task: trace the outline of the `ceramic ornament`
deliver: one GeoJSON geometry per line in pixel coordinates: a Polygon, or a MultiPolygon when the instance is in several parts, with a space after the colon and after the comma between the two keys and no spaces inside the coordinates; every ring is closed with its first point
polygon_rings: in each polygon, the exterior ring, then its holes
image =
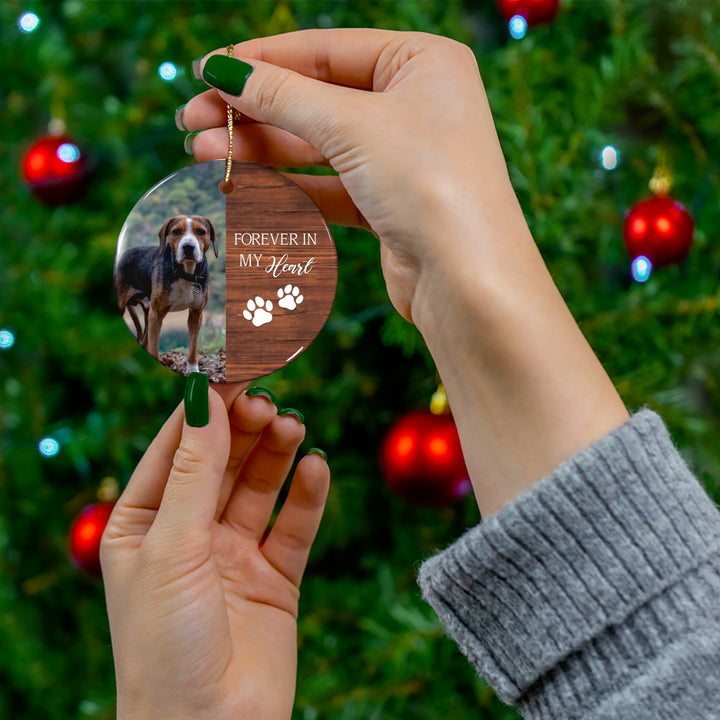
{"type": "Polygon", "coordinates": [[[323,215],[305,191],[289,178],[269,168],[249,163],[218,160],[191,165],[158,182],[134,207],[121,230],[114,266],[114,283],[119,308],[127,326],[143,349],[163,364],[180,373],[205,372],[212,382],[238,382],[256,379],[280,369],[304,352],[321,330],[331,310],[337,284],[337,259],[334,243],[323,215]]]}

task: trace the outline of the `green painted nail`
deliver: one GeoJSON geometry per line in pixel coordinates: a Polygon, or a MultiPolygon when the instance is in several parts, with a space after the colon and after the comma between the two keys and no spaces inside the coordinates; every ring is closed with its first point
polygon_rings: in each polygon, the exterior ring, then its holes
{"type": "Polygon", "coordinates": [[[202,79],[208,84],[222,91],[234,96],[240,96],[253,70],[252,66],[240,60],[224,55],[217,54],[209,57],[202,71],[202,79]]]}
{"type": "Polygon", "coordinates": [[[275,397],[271,391],[261,387],[252,387],[245,392],[248,397],[262,396],[270,400],[273,404],[278,405],[275,397]]]}
{"type": "Polygon", "coordinates": [[[184,140],[184,149],[188,155],[193,155],[192,145],[194,138],[201,131],[196,131],[187,134],[184,140]]]}
{"type": "Polygon", "coordinates": [[[292,408],[286,408],[278,411],[278,415],[283,416],[292,416],[296,418],[301,424],[305,424],[305,419],[303,415],[299,410],[292,408]]]}
{"type": "Polygon", "coordinates": [[[308,452],[307,454],[314,454],[320,456],[323,460],[327,462],[327,455],[322,449],[318,448],[311,448],[308,452]]]}
{"type": "Polygon", "coordinates": [[[202,373],[196,372],[192,372],[188,377],[185,388],[184,400],[185,412],[187,424],[193,427],[203,427],[207,425],[209,421],[209,385],[208,376],[202,373]]]}
{"type": "Polygon", "coordinates": [[[174,119],[176,126],[179,130],[183,132],[187,132],[187,129],[184,125],[183,118],[183,114],[185,107],[185,103],[175,110],[174,119]]]}

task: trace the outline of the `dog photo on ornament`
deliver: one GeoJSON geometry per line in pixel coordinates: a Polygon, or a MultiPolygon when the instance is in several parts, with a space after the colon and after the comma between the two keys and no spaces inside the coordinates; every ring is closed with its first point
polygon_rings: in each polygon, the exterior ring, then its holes
{"type": "MultiPolygon", "coordinates": [[[[189,178],[196,185],[199,179],[185,177],[183,183],[173,190],[172,177],[136,205],[121,231],[114,268],[114,285],[118,307],[129,330],[147,353],[167,367],[183,375],[203,371],[215,382],[225,382],[224,253],[220,253],[224,232],[224,209],[220,206],[200,214],[196,203],[185,203],[186,213],[181,212],[180,196],[187,196],[189,178]]],[[[193,194],[203,198],[203,193],[193,194]]]]}

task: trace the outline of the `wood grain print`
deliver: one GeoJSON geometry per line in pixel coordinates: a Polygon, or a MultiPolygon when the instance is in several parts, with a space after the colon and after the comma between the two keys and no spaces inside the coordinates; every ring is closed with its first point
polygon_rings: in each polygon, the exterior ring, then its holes
{"type": "Polygon", "coordinates": [[[324,325],[332,307],[337,285],[337,258],[333,240],[323,215],[305,191],[289,179],[271,169],[251,163],[233,163],[231,178],[233,189],[226,197],[226,340],[227,349],[226,382],[236,382],[256,379],[281,368],[307,349],[324,325]]]}

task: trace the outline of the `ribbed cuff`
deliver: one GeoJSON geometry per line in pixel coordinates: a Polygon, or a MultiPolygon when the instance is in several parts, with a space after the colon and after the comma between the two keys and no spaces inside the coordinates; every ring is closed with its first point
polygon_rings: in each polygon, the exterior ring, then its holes
{"type": "Polygon", "coordinates": [[[716,616],[720,584],[720,514],[677,452],[659,415],[643,409],[619,428],[559,467],[554,473],[422,566],[418,580],[426,600],[433,606],[452,638],[505,702],[524,705],[527,717],[582,717],[584,698],[596,699],[617,686],[619,677],[625,682],[666,645],[688,631],[703,611],[716,616]]]}

